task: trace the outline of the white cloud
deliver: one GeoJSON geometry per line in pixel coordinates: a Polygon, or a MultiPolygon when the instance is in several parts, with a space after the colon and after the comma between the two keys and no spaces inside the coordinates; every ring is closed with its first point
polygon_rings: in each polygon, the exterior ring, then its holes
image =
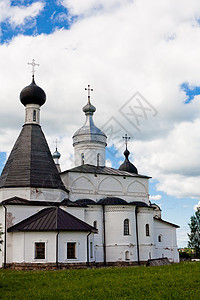
{"type": "MultiPolygon", "coordinates": [[[[75,5],[71,9],[81,14],[89,10],[90,15],[76,21],[69,30],[60,30],[48,35],[40,35],[33,37],[29,37],[21,35],[13,39],[9,45],[0,45],[0,60],[1,101],[0,122],[1,133],[0,138],[1,151],[9,151],[15,140],[24,118],[24,108],[19,102],[18,97],[20,90],[29,83],[31,76],[27,62],[34,58],[41,65],[36,74],[36,82],[47,92],[47,101],[41,110],[41,124],[53,151],[55,145],[51,141],[58,137],[62,140],[58,148],[62,155],[61,160],[62,169],[70,167],[73,150],[71,137],[77,128],[83,125],[85,117],[81,110],[86,102],[85,86],[90,83],[93,88],[92,103],[96,106],[95,121],[96,125],[101,127],[113,116],[123,128],[123,133],[118,136],[119,142],[125,130],[135,137],[129,145],[129,149],[134,155],[134,162],[140,173],[149,175],[158,180],[157,189],[177,197],[200,197],[199,151],[200,143],[199,131],[200,125],[200,99],[198,95],[190,104],[184,105],[186,97],[180,86],[183,82],[189,82],[191,86],[200,85],[200,69],[196,62],[200,60],[200,27],[197,20],[200,15],[200,2],[196,0],[187,1],[157,0],[138,0],[131,2],[117,1],[121,5],[113,10],[105,8],[101,10],[101,14],[93,13],[94,1],[67,1],[68,5],[75,5]],[[137,130],[119,111],[122,106],[136,91],[140,92],[145,98],[158,112],[157,116],[148,115],[147,119],[140,117],[140,125],[137,130]]],[[[100,5],[111,7],[115,1],[95,1],[100,5]]],[[[25,19],[25,15],[21,17],[12,17],[13,25],[25,19]]],[[[4,18],[10,18],[12,14],[3,14],[4,18]]],[[[123,153],[123,147],[118,151],[123,153]]]]}
{"type": "Polygon", "coordinates": [[[132,2],[131,0],[84,0],[85,1],[79,0],[59,0],[58,3],[66,7],[71,15],[83,15],[94,14],[99,11],[104,11],[116,8],[118,8],[120,5],[132,2]]]}
{"type": "Polygon", "coordinates": [[[0,0],[0,22],[4,22],[7,21],[14,27],[18,26],[19,25],[23,25],[27,19],[31,19],[37,16],[41,11],[44,7],[45,4],[42,2],[35,2],[30,5],[26,6],[21,5],[19,6],[12,6],[10,0],[0,0]]]}
{"type": "Polygon", "coordinates": [[[149,196],[149,199],[152,200],[157,200],[155,201],[160,200],[161,200],[162,196],[158,194],[156,195],[149,196]]]}

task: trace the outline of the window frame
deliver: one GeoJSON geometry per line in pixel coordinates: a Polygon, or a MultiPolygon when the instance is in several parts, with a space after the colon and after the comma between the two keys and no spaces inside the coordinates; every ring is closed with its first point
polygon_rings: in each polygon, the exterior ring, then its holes
{"type": "Polygon", "coordinates": [[[150,227],[148,223],[145,225],[145,232],[147,237],[151,236],[150,235],[150,227]]]}
{"type": "Polygon", "coordinates": [[[130,220],[127,218],[126,218],[123,223],[123,235],[125,236],[129,236],[130,234],[130,220]]]}
{"type": "Polygon", "coordinates": [[[45,260],[46,258],[46,243],[43,241],[37,241],[35,242],[34,243],[34,260],[45,260]],[[36,245],[39,244],[43,244],[43,248],[42,250],[44,251],[44,255],[41,257],[39,257],[37,252],[38,250],[37,251],[37,247],[36,245]]]}
{"type": "Polygon", "coordinates": [[[66,252],[67,260],[77,260],[77,242],[73,241],[67,241],[66,246],[66,252]],[[69,244],[73,244],[74,246],[74,250],[73,248],[74,254],[74,256],[72,257],[68,257],[68,246],[69,244]]]}

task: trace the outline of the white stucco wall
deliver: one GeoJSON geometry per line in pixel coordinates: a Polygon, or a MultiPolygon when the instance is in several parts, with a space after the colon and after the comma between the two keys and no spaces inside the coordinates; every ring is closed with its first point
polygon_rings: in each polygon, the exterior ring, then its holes
{"type": "MultiPolygon", "coordinates": [[[[12,242],[9,247],[7,254],[7,263],[12,263],[10,262],[19,263],[56,263],[56,232],[14,232],[8,234],[8,239],[12,242]],[[35,259],[35,242],[45,242],[45,259],[35,259]]],[[[58,248],[59,252],[58,257],[58,261],[61,263],[78,263],[87,261],[87,232],[60,232],[58,236],[58,248]],[[76,259],[67,259],[67,242],[76,242],[76,259]]],[[[93,237],[92,233],[88,239],[94,244],[93,237]]],[[[94,254],[92,259],[90,256],[90,261],[94,261],[94,254]]]]}
{"type": "Polygon", "coordinates": [[[157,258],[164,257],[168,257],[171,262],[179,262],[179,255],[177,243],[176,234],[176,228],[169,224],[161,222],[161,221],[154,219],[154,229],[155,235],[154,233],[155,251],[155,257],[157,258]],[[161,242],[158,241],[158,236],[161,235],[161,242]]]}
{"type": "Polygon", "coordinates": [[[29,200],[44,201],[59,202],[68,197],[68,195],[65,191],[58,189],[30,188],[4,188],[0,189],[0,201],[2,201],[16,196],[25,199],[29,200]]]}
{"type": "Polygon", "coordinates": [[[70,192],[69,196],[71,200],[76,200],[82,198],[89,198],[95,201],[108,196],[123,197],[123,199],[129,202],[134,201],[142,201],[148,204],[149,203],[148,190],[148,178],[115,176],[112,176],[100,174],[83,173],[73,172],[69,172],[65,173],[61,173],[61,177],[66,187],[70,192]]]}

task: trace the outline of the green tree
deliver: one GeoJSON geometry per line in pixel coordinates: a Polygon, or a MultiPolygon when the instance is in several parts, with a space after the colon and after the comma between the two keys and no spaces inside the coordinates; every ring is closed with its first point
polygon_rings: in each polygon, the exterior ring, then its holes
{"type": "Polygon", "coordinates": [[[190,234],[188,234],[189,239],[188,246],[189,247],[194,248],[196,252],[196,255],[199,259],[200,257],[200,207],[198,207],[197,210],[193,216],[191,217],[189,225],[190,229],[190,234]]]}

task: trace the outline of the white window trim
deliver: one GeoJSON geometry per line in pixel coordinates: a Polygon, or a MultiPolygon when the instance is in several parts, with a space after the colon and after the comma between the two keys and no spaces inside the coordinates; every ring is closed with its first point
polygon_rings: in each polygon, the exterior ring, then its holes
{"type": "Polygon", "coordinates": [[[65,247],[65,257],[66,255],[65,261],[75,262],[79,260],[79,248],[80,242],[79,242],[76,240],[68,240],[64,243],[66,244],[65,247]],[[67,243],[75,243],[75,254],[76,258],[71,259],[67,258],[67,243]]]}
{"type": "Polygon", "coordinates": [[[39,240],[35,240],[32,242],[33,248],[32,246],[33,250],[33,254],[32,258],[33,256],[32,262],[36,262],[38,263],[42,262],[40,263],[48,262],[48,249],[47,244],[48,246],[48,240],[44,240],[43,239],[39,240]],[[45,259],[36,259],[35,256],[35,244],[37,243],[45,243],[45,259]]]}

